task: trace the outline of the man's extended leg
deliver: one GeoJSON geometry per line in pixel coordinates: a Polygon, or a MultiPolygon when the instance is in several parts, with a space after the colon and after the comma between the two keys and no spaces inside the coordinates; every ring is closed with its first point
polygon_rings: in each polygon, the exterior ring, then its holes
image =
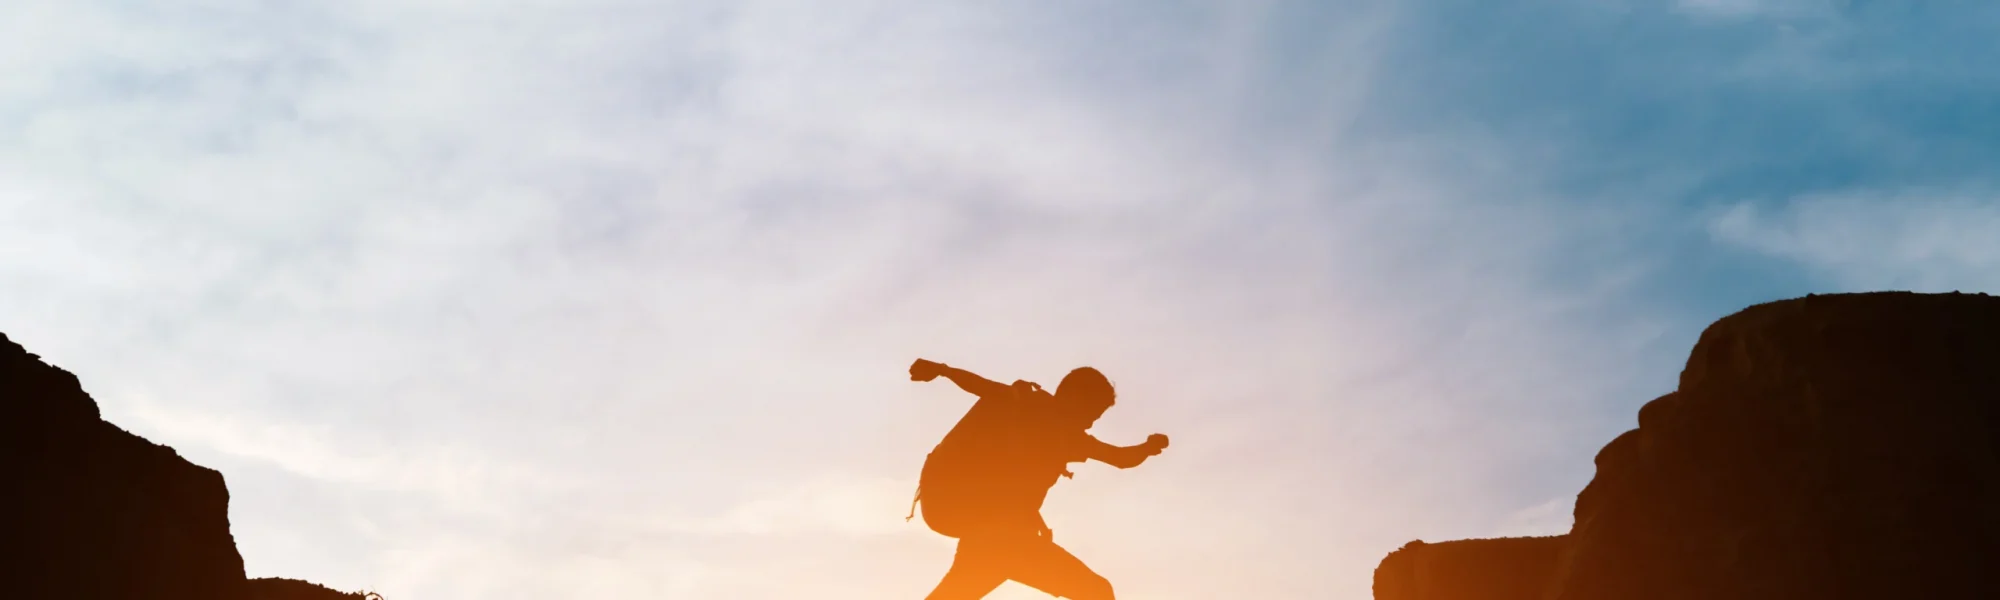
{"type": "Polygon", "coordinates": [[[1015,549],[1014,559],[1008,563],[1007,575],[1010,579],[1057,597],[1073,600],[1116,600],[1109,581],[1092,570],[1079,559],[1046,537],[1037,537],[1015,549]]]}
{"type": "Polygon", "coordinates": [[[994,544],[968,540],[961,540],[952,565],[941,581],[925,600],[980,600],[1005,582],[1007,578],[998,562],[1004,556],[994,553],[994,544]]]}

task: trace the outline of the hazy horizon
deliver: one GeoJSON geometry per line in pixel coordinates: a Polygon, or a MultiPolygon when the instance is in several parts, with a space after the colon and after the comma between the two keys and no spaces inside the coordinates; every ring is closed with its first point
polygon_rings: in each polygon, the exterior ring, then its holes
{"type": "MultiPolygon", "coordinates": [[[[952,542],[904,519],[920,461],[972,400],[948,384],[908,381],[911,360],[936,359],[1001,380],[1055,381],[1076,365],[1102,369],[1121,397],[1093,432],[1117,444],[1168,433],[1173,447],[1132,471],[1091,463],[1053,490],[1045,511],[1058,539],[1134,599],[1365,599],[1375,563],[1407,541],[1563,532],[1598,447],[1633,425],[1637,407],[1671,388],[1700,328],[1746,305],[1812,293],[1885,289],[2000,291],[2000,209],[1991,165],[2000,157],[2000,77],[1988,67],[2000,6],[1789,0],[1694,0],[939,4],[576,0],[119,3],[103,0],[17,0],[0,8],[0,310],[0,332],[78,376],[112,422],[225,474],[234,536],[250,573],[381,592],[390,600],[921,598],[951,562],[952,542]]],[[[1010,583],[994,600],[1044,597],[1010,583]]]]}

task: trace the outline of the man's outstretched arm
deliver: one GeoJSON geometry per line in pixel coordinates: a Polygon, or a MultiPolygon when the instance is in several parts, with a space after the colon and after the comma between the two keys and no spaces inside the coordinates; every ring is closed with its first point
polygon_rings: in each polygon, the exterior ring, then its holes
{"type": "Polygon", "coordinates": [[[1154,434],[1144,443],[1132,446],[1117,446],[1098,440],[1093,437],[1089,438],[1089,450],[1088,457],[1121,469],[1128,469],[1138,466],[1151,457],[1159,454],[1168,444],[1167,436],[1154,434]]]}
{"type": "Polygon", "coordinates": [[[971,372],[941,363],[919,359],[911,366],[910,372],[913,381],[930,381],[942,375],[967,392],[982,398],[1006,394],[1010,391],[1009,386],[989,380],[971,372]]]}

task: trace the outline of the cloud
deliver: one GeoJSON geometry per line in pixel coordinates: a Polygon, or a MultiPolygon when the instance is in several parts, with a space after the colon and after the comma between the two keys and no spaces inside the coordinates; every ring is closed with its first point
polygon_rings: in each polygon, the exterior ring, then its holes
{"type": "Polygon", "coordinates": [[[1707,17],[1796,17],[1824,14],[1836,9],[1835,3],[1829,0],[1675,0],[1674,4],[1677,9],[1690,14],[1707,17]]]}
{"type": "Polygon", "coordinates": [[[1768,256],[1797,262],[1828,278],[1843,291],[1902,289],[1930,292],[1991,290],[2000,280],[2000,242],[1990,233],[2000,229],[2000,201],[1981,191],[1916,190],[1896,192],[1858,191],[1800,197],[1769,211],[1749,202],[1732,206],[1711,220],[1711,230],[1719,241],[1768,256]]]}
{"type": "Polygon", "coordinates": [[[708,535],[794,536],[816,534],[827,534],[845,537],[889,535],[917,535],[930,540],[929,530],[900,519],[890,519],[894,510],[888,507],[907,504],[916,487],[915,479],[857,476],[826,472],[801,481],[787,482],[783,487],[754,492],[750,499],[732,507],[725,513],[692,519],[678,518],[649,524],[664,531],[708,535]]]}
{"type": "Polygon", "coordinates": [[[160,400],[136,394],[122,396],[121,410],[110,419],[147,432],[165,443],[188,445],[241,460],[264,463],[303,478],[360,491],[414,494],[459,511],[494,515],[509,509],[503,500],[527,490],[549,493],[579,485],[560,473],[523,470],[524,465],[493,460],[474,448],[393,439],[369,433],[290,420],[263,419],[217,412],[201,412],[178,409],[160,400]]]}
{"type": "Polygon", "coordinates": [[[1573,512],[1576,499],[1574,495],[1563,495],[1535,505],[1524,508],[1509,515],[1498,529],[1490,535],[1495,537],[1542,536],[1568,533],[1574,521],[1573,512]]]}

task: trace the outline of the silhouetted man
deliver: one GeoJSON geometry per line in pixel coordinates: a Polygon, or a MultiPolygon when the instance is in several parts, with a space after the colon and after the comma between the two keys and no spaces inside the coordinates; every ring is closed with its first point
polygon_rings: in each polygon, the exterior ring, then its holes
{"type": "Polygon", "coordinates": [[[1086,432],[1115,402],[1115,390],[1105,376],[1091,367],[1077,368],[1064,377],[1053,396],[1026,380],[1004,385],[941,363],[918,359],[909,370],[913,381],[930,381],[942,375],[979,398],[926,460],[917,496],[927,525],[937,532],[960,540],[952,567],[926,600],[979,600],[1009,579],[1055,596],[1075,600],[1115,600],[1111,584],[1055,542],[1039,511],[1048,491],[1061,476],[1071,476],[1066,465],[1092,459],[1124,469],[1137,466],[1167,446],[1167,436],[1154,434],[1142,445],[1119,447],[1098,440],[1086,432]]]}

